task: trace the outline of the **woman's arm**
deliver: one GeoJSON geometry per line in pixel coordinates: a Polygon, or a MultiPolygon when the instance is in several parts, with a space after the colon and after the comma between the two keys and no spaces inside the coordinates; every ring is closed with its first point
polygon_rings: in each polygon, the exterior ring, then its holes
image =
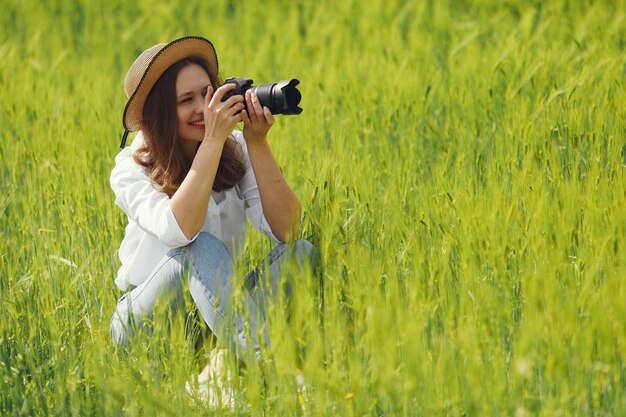
{"type": "Polygon", "coordinates": [[[280,240],[284,242],[290,241],[299,235],[300,229],[301,206],[299,200],[286,181],[275,159],[267,140],[267,133],[274,122],[272,114],[267,107],[262,108],[257,97],[248,91],[245,96],[249,111],[243,112],[244,128],[244,134],[251,163],[257,183],[264,215],[274,235],[280,240]]]}
{"type": "Polygon", "coordinates": [[[240,112],[243,108],[243,98],[239,95],[232,96],[224,102],[221,101],[224,94],[235,87],[234,84],[225,84],[214,92],[210,86],[205,97],[203,107],[205,127],[205,135],[194,157],[190,170],[170,201],[170,206],[176,220],[185,236],[189,239],[193,238],[201,229],[205,221],[211,192],[225,141],[232,130],[242,117],[240,112]]]}
{"type": "Polygon", "coordinates": [[[179,226],[187,239],[192,239],[201,229],[205,221],[212,188],[224,143],[218,140],[209,140],[205,139],[200,146],[187,175],[170,200],[170,207],[179,226]]]}

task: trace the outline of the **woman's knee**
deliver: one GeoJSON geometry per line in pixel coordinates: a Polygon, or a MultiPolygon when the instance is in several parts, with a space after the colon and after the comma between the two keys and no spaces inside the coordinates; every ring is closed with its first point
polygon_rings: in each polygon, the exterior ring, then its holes
{"type": "Polygon", "coordinates": [[[297,260],[300,265],[304,264],[308,264],[311,268],[315,269],[317,262],[317,251],[312,243],[304,239],[300,239],[295,242],[294,246],[294,250],[297,260]]]}
{"type": "Polygon", "coordinates": [[[200,232],[194,241],[187,246],[187,252],[194,256],[200,256],[204,257],[209,254],[217,258],[226,258],[230,259],[230,254],[224,242],[211,233],[205,232],[200,232]]]}
{"type": "Polygon", "coordinates": [[[224,288],[231,278],[233,273],[233,260],[225,244],[220,239],[209,233],[201,232],[196,238],[185,250],[190,276],[202,282],[205,288],[214,293],[220,289],[224,288]]]}
{"type": "Polygon", "coordinates": [[[302,239],[298,239],[295,243],[295,248],[296,252],[300,257],[300,255],[305,256],[310,256],[314,250],[314,246],[308,240],[302,239]]]}

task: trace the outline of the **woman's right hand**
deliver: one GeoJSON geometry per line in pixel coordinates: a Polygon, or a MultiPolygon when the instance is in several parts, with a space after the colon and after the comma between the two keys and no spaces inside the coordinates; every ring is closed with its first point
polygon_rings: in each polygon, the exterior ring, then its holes
{"type": "Polygon", "coordinates": [[[233,84],[229,83],[223,85],[216,90],[209,86],[205,96],[204,117],[205,129],[204,140],[224,142],[231,133],[237,123],[242,121],[242,110],[245,108],[244,103],[244,99],[242,95],[234,95],[228,98],[226,101],[222,102],[223,96],[229,91],[237,87],[233,84]]]}

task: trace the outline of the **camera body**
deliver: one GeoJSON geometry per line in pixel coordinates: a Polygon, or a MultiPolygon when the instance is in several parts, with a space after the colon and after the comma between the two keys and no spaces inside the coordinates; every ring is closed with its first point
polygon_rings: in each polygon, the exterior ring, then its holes
{"type": "Polygon", "coordinates": [[[262,106],[267,106],[272,114],[295,115],[302,113],[302,108],[298,107],[301,99],[301,92],[295,87],[299,84],[299,80],[295,79],[283,80],[275,83],[263,84],[254,86],[252,79],[233,77],[225,80],[224,84],[230,83],[235,85],[234,89],[227,92],[223,97],[222,102],[234,95],[240,95],[244,96],[244,105],[245,103],[245,94],[248,90],[256,94],[262,106]]]}

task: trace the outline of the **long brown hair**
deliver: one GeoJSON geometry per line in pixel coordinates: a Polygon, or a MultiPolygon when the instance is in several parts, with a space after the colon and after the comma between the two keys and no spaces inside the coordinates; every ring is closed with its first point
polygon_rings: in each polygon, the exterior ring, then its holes
{"type": "MultiPolygon", "coordinates": [[[[134,160],[139,164],[147,168],[152,181],[171,197],[175,192],[189,171],[192,161],[187,160],[183,155],[181,143],[177,135],[176,80],[179,72],[184,67],[195,64],[201,66],[208,74],[212,85],[216,88],[223,83],[217,74],[213,74],[207,61],[200,57],[193,56],[178,62],[167,69],[155,84],[147,98],[143,110],[142,128],[144,135],[144,144],[133,153],[134,160]]],[[[224,145],[213,186],[213,190],[218,191],[234,187],[241,179],[245,173],[245,167],[242,161],[240,145],[233,139],[229,137],[224,145]]]]}

